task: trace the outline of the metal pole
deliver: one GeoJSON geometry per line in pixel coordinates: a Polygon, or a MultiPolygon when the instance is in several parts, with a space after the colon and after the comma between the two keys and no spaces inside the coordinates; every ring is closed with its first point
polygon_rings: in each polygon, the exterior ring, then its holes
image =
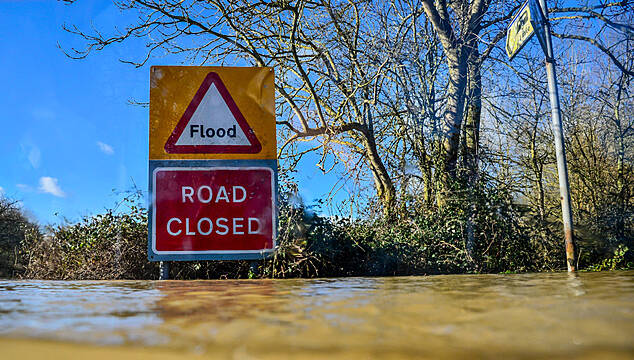
{"type": "Polygon", "coordinates": [[[568,175],[564,141],[558,90],[555,68],[555,62],[553,52],[552,41],[546,0],[539,0],[540,5],[544,15],[544,22],[546,46],[546,67],[552,116],[552,127],[554,135],[559,181],[565,241],[567,264],[568,272],[575,272],[575,245],[573,235],[573,225],[568,175]]]}
{"type": "Polygon", "coordinates": [[[168,280],[169,278],[169,262],[163,261],[162,260],[159,264],[159,280],[168,280]]]}

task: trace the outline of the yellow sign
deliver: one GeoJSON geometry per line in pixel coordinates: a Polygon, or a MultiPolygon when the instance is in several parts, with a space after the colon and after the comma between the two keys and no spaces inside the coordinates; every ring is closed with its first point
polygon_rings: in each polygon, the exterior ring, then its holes
{"type": "Polygon", "coordinates": [[[528,0],[522,7],[518,13],[513,19],[507,30],[506,47],[506,52],[511,60],[522,48],[534,33],[534,29],[531,23],[531,13],[528,0]]]}
{"type": "Polygon", "coordinates": [[[272,68],[159,66],[153,66],[150,71],[150,89],[149,160],[205,159],[277,159],[277,152],[275,118],[274,75],[272,68]]]}

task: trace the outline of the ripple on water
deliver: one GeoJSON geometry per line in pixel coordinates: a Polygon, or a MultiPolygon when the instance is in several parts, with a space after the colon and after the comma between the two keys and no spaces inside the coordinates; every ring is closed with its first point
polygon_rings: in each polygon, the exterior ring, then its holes
{"type": "Polygon", "coordinates": [[[632,358],[634,351],[634,272],[564,274],[470,275],[420,277],[318,279],[213,281],[0,281],[0,337],[34,339],[179,351],[183,354],[249,354],[264,358],[323,356],[333,357],[448,358],[550,357],[587,356],[632,358]]]}

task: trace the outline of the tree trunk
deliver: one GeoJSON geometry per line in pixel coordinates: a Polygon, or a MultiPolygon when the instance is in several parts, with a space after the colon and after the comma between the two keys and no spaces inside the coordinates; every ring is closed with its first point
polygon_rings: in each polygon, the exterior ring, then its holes
{"type": "Polygon", "coordinates": [[[618,126],[618,140],[617,177],[617,189],[618,193],[617,198],[617,207],[618,211],[616,225],[616,231],[617,237],[621,242],[625,237],[625,230],[626,204],[629,198],[625,184],[625,171],[624,167],[625,159],[625,150],[624,133],[622,129],[619,115],[620,93],[615,108],[615,119],[618,126]]]}
{"type": "Polygon", "coordinates": [[[468,85],[464,135],[464,145],[463,162],[469,182],[476,181],[479,170],[479,159],[478,155],[479,147],[479,137],[481,116],[482,100],[481,78],[480,65],[473,60],[479,58],[479,53],[476,50],[472,55],[472,61],[470,61],[468,72],[468,85]]]}
{"type": "MultiPolygon", "coordinates": [[[[479,138],[481,111],[481,74],[479,65],[477,61],[479,53],[474,51],[469,62],[468,71],[467,96],[465,120],[465,125],[463,133],[463,143],[464,145],[462,157],[464,172],[468,184],[474,185],[478,180],[479,171],[478,166],[478,158],[479,138]]],[[[476,208],[475,201],[470,204],[466,226],[466,248],[469,259],[473,262],[476,239],[475,234],[477,225],[476,222],[476,208]]]]}
{"type": "Polygon", "coordinates": [[[447,90],[447,101],[446,110],[444,116],[442,148],[443,154],[441,164],[441,172],[439,177],[440,185],[438,201],[438,206],[443,206],[451,191],[451,187],[456,178],[457,163],[460,144],[460,135],[464,112],[465,94],[467,79],[467,64],[463,56],[460,55],[458,50],[448,52],[447,59],[449,67],[449,82],[447,90]]]}
{"type": "Polygon", "coordinates": [[[391,215],[395,207],[396,191],[391,178],[384,164],[377,151],[376,143],[372,135],[364,133],[364,145],[366,152],[366,156],[368,160],[373,177],[378,198],[382,203],[384,214],[391,215]]]}

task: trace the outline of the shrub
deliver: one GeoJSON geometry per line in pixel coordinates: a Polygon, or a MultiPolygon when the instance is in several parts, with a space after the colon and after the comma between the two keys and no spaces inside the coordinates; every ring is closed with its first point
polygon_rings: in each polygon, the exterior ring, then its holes
{"type": "Polygon", "coordinates": [[[115,211],[119,208],[107,210],[105,214],[86,217],[76,224],[56,226],[48,229],[48,234],[40,239],[34,237],[25,239],[23,250],[28,261],[24,276],[30,278],[53,279],[152,279],[158,275],[158,265],[147,260],[147,210],[136,203],[134,198],[125,198],[120,205],[126,211],[115,211]]]}
{"type": "Polygon", "coordinates": [[[24,260],[21,255],[21,247],[26,238],[41,238],[41,234],[38,225],[29,219],[24,210],[20,207],[19,202],[0,195],[0,277],[16,277],[24,271],[25,267],[24,260]]]}
{"type": "MultiPolygon", "coordinates": [[[[414,196],[403,199],[398,209],[388,215],[360,218],[322,217],[291,198],[290,191],[283,192],[279,213],[277,248],[272,257],[257,264],[259,268],[255,274],[247,261],[218,261],[172,262],[170,274],[172,279],[269,277],[274,278],[309,277],[364,276],[518,272],[566,269],[562,236],[552,229],[559,224],[536,221],[522,205],[516,205],[507,191],[494,187],[480,186],[455,191],[441,209],[422,204],[414,196]]],[[[159,264],[147,261],[147,210],[138,204],[140,196],[124,199],[120,206],[99,215],[86,217],[77,223],[49,228],[45,236],[22,215],[16,218],[25,226],[2,231],[11,235],[3,238],[3,252],[11,249],[18,254],[14,262],[25,264],[23,277],[50,279],[157,279],[159,264]]],[[[618,246],[606,257],[591,256],[596,260],[588,265],[593,270],[617,269],[631,267],[631,251],[618,246]]],[[[585,249],[597,249],[586,244],[585,249]]]]}

